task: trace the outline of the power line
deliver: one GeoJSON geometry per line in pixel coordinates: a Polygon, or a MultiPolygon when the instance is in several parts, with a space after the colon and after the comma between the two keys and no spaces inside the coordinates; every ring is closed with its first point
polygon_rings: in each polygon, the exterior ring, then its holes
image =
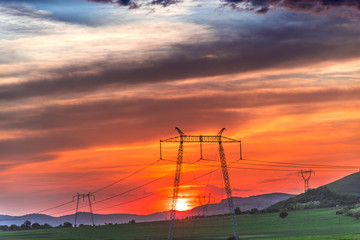
{"type": "MultiPolygon", "coordinates": [[[[32,214],[38,214],[48,211],[64,206],[65,206],[73,202],[74,201],[70,201],[65,203],[49,208],[45,209],[41,211],[34,213],[32,214]]],[[[21,216],[5,219],[1,219],[0,221],[18,220],[21,220],[22,218],[26,218],[27,215],[23,215],[25,216],[21,216]]]]}
{"type": "Polygon", "coordinates": [[[127,176],[120,179],[105,186],[96,190],[91,192],[93,194],[97,193],[103,190],[120,182],[126,180],[126,179],[131,177],[139,173],[148,168],[156,163],[160,161],[160,159],[159,159],[155,161],[145,166],[145,167],[138,170],[128,175],[127,176]]]}
{"type": "MultiPolygon", "coordinates": [[[[254,168],[229,166],[229,168],[238,169],[251,170],[270,171],[283,171],[292,172],[296,172],[299,170],[297,169],[290,169],[272,168],[254,168]]],[[[332,171],[352,171],[355,169],[329,169],[327,170],[323,169],[321,169],[316,171],[320,171],[327,172],[332,171]]],[[[194,162],[193,164],[210,167],[214,165],[212,165],[201,163],[194,162]]],[[[238,159],[232,162],[234,163],[241,164],[238,159]]],[[[216,161],[217,163],[217,160],[206,159],[206,160],[211,161],[216,161]]],[[[164,160],[167,161],[175,162],[177,161],[171,160],[164,160]]],[[[259,166],[268,166],[266,165],[256,164],[259,166]]],[[[277,166],[273,165],[276,167],[284,167],[282,166],[277,166]]],[[[292,166],[291,167],[295,168],[298,166],[292,166]]]]}
{"type": "MultiPolygon", "coordinates": [[[[124,192],[119,193],[110,197],[100,200],[95,202],[94,205],[100,203],[114,198],[125,194],[141,188],[145,186],[149,185],[164,178],[169,176],[173,174],[170,173],[168,174],[167,174],[152,180],[148,182],[133,188],[128,190],[124,192]]],[[[198,160],[194,162],[188,164],[188,166],[193,164],[197,164],[196,163],[198,160]]],[[[173,160],[169,160],[161,159],[161,161],[171,161],[173,160]]]]}
{"type": "MultiPolygon", "coordinates": [[[[127,204],[140,200],[156,195],[164,192],[168,190],[166,189],[162,190],[157,192],[151,193],[145,196],[141,197],[118,204],[113,205],[102,208],[96,210],[94,211],[98,211],[110,208],[127,204]]],[[[219,170],[220,169],[217,169],[213,170],[204,174],[194,178],[188,181],[184,182],[184,184],[188,183],[189,182],[200,178],[211,174],[214,172],[219,170]]]]}
{"type": "MultiPolygon", "coordinates": [[[[150,167],[156,163],[160,161],[160,159],[157,160],[136,171],[130,174],[125,177],[118,180],[107,185],[92,192],[91,193],[93,194],[101,191],[106,189],[107,188],[127,179],[137,174],[150,167]]],[[[39,211],[32,214],[38,214],[50,211],[51,210],[62,207],[74,202],[75,201],[69,201],[62,204],[52,207],[39,211]]],[[[1,219],[0,221],[17,220],[13,218],[11,219],[1,219]]],[[[19,216],[18,219],[24,218],[24,216],[19,216]]],[[[67,212],[71,211],[69,209],[69,211],[65,211],[59,212],[60,213],[67,212]]],[[[59,213],[54,213],[53,215],[57,214],[59,213]]]]}
{"type": "Polygon", "coordinates": [[[258,162],[269,163],[285,165],[301,166],[312,167],[318,167],[335,168],[346,168],[359,169],[359,166],[346,166],[334,165],[316,164],[311,164],[293,163],[285,162],[267,161],[262,160],[246,159],[241,160],[243,161],[247,161],[258,162]]]}
{"type": "Polygon", "coordinates": [[[69,201],[69,202],[64,203],[56,206],[54,207],[49,208],[41,211],[37,212],[37,214],[49,211],[50,210],[54,209],[67,205],[71,203],[73,203],[73,201],[69,201]]]}
{"type": "MultiPolygon", "coordinates": [[[[277,169],[280,167],[285,168],[294,168],[298,167],[303,166],[314,168],[321,168],[317,171],[349,171],[355,169],[360,169],[356,166],[327,165],[323,164],[311,164],[295,163],[285,162],[267,161],[255,159],[243,159],[241,160],[237,160],[231,163],[269,167],[278,167],[278,168],[250,168],[244,167],[228,166],[229,168],[238,169],[249,170],[272,171],[280,171],[297,172],[299,169],[277,169]],[[263,163],[268,163],[266,164],[245,163],[244,161],[256,162],[263,163]]],[[[136,171],[118,180],[111,183],[90,193],[97,193],[106,189],[137,174],[152,166],[157,163],[161,161],[168,161],[177,162],[173,160],[159,159],[136,171]]],[[[97,204],[125,194],[143,187],[151,184],[172,174],[168,174],[163,176],[141,185],[110,197],[101,200],[94,203],[97,204]]],[[[74,201],[69,201],[64,203],[39,211],[33,214],[39,214],[68,205],[74,201]]],[[[195,164],[209,167],[213,167],[217,165],[211,165],[207,164],[199,163],[200,160],[210,161],[214,161],[218,162],[218,160],[206,159],[203,158],[190,163],[189,165],[195,164]]],[[[26,218],[26,216],[21,216],[7,219],[1,219],[0,221],[18,220],[26,218]]],[[[69,210],[53,213],[52,215],[73,211],[74,209],[69,210]]],[[[122,205],[133,202],[131,199],[130,201],[115,205],[114,206],[122,205]]],[[[133,200],[136,201],[150,196],[146,196],[133,200]]],[[[206,174],[206,175],[210,174],[218,169],[214,170],[206,174]]],[[[39,217],[47,217],[46,215],[38,216],[39,217]]],[[[48,216],[49,218],[52,216],[48,216]]]]}

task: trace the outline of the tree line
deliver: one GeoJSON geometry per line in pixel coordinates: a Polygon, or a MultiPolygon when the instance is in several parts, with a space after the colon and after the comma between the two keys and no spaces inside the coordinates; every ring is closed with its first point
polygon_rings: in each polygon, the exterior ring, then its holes
{"type": "MultiPolygon", "coordinates": [[[[52,226],[46,223],[42,225],[36,222],[34,223],[29,222],[31,221],[26,220],[24,223],[19,226],[14,224],[10,225],[11,226],[5,225],[0,225],[0,230],[3,231],[12,231],[29,230],[44,229],[48,229],[53,228],[52,226]]],[[[73,227],[72,223],[68,222],[64,222],[64,223],[57,226],[54,228],[66,228],[73,227]]]]}

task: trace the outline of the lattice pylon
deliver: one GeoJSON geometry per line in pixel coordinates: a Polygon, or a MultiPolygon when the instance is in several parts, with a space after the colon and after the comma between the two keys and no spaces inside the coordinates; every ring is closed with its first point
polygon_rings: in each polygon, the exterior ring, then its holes
{"type": "Polygon", "coordinates": [[[309,189],[309,181],[311,177],[314,173],[315,176],[315,172],[310,169],[310,170],[303,171],[302,168],[300,172],[298,172],[298,175],[302,175],[301,176],[304,181],[304,188],[305,188],[304,192],[307,192],[309,189]]]}
{"type": "Polygon", "coordinates": [[[177,159],[172,200],[170,214],[170,224],[168,234],[168,240],[172,240],[174,233],[174,227],[176,216],[176,207],[179,189],[183,156],[183,142],[200,142],[201,154],[201,160],[202,158],[202,143],[213,143],[217,142],[219,144],[218,148],[219,152],[221,165],[227,197],[229,209],[231,217],[233,232],[235,240],[239,240],[239,236],[237,224],[234,212],[234,208],[232,196],[232,192],[231,188],[229,175],[226,160],[225,153],[222,142],[233,143],[240,143],[240,159],[242,159],[241,146],[241,141],[221,136],[225,128],[224,128],[215,136],[202,136],[186,135],[178,128],[176,128],[180,136],[171,138],[164,140],[160,140],[160,159],[162,159],[161,146],[161,142],[180,142],[177,159]]]}
{"type": "Polygon", "coordinates": [[[95,201],[95,196],[90,193],[86,194],[81,194],[77,193],[77,195],[73,196],[73,201],[74,201],[76,197],[77,201],[75,217],[74,225],[76,228],[77,224],[77,221],[78,211],[80,199],[81,198],[82,198],[84,202],[87,197],[88,201],[90,212],[92,223],[93,226],[95,226],[94,222],[94,218],[92,208],[91,199],[92,197],[95,201]]]}

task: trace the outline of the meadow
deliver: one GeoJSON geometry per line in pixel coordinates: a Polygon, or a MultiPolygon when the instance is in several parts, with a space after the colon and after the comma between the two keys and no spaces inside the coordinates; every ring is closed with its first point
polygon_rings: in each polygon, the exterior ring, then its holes
{"type": "MultiPolygon", "coordinates": [[[[291,240],[310,239],[360,239],[360,221],[354,218],[335,214],[338,209],[334,208],[318,209],[298,211],[291,211],[287,217],[283,219],[279,217],[279,213],[271,213],[252,215],[241,215],[237,216],[240,239],[287,239],[291,240]]],[[[97,239],[104,240],[162,240],[167,239],[168,226],[168,222],[165,221],[161,222],[134,223],[114,225],[98,226],[92,227],[88,226],[75,228],[57,228],[42,230],[0,232],[0,239],[37,239],[60,240],[93,240],[97,239]]],[[[229,238],[232,234],[231,222],[229,216],[215,216],[205,218],[178,220],[175,227],[175,239],[180,240],[224,240],[229,238]]]]}

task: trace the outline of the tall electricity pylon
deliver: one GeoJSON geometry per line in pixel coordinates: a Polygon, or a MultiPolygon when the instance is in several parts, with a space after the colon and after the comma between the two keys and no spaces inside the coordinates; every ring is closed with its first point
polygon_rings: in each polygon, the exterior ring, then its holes
{"type": "Polygon", "coordinates": [[[200,159],[202,159],[202,143],[218,143],[218,147],[220,159],[224,181],[227,197],[229,209],[231,216],[233,232],[235,240],[239,240],[239,236],[237,224],[236,219],[234,213],[234,208],[232,196],[232,191],[228,172],[223,143],[240,143],[240,159],[242,159],[241,146],[241,141],[222,136],[222,134],[225,129],[224,127],[216,136],[189,135],[185,135],[178,127],[174,128],[179,132],[179,136],[163,140],[160,140],[160,159],[162,159],[161,146],[161,142],[179,142],[180,144],[178,150],[177,161],[176,166],[174,183],[173,194],[170,213],[170,224],[168,234],[168,240],[172,240],[174,233],[174,225],[176,217],[176,207],[178,196],[182,163],[183,157],[183,143],[186,142],[196,143],[200,143],[200,159]]]}
{"type": "Polygon", "coordinates": [[[315,176],[315,172],[310,169],[310,170],[303,171],[302,168],[300,172],[298,172],[298,175],[301,175],[302,179],[303,178],[305,186],[305,191],[303,192],[307,192],[309,189],[309,181],[313,173],[315,176]]]}
{"type": "Polygon", "coordinates": [[[77,224],[77,217],[79,205],[80,198],[82,197],[82,198],[84,202],[86,197],[88,200],[90,211],[93,227],[94,225],[95,227],[93,214],[92,210],[91,199],[92,197],[94,201],[95,200],[95,196],[91,194],[90,195],[90,191],[88,194],[81,194],[77,193],[77,195],[73,196],[73,200],[74,202],[75,198],[77,199],[77,203],[75,217],[75,221],[74,225],[76,228],[77,224]]]}

